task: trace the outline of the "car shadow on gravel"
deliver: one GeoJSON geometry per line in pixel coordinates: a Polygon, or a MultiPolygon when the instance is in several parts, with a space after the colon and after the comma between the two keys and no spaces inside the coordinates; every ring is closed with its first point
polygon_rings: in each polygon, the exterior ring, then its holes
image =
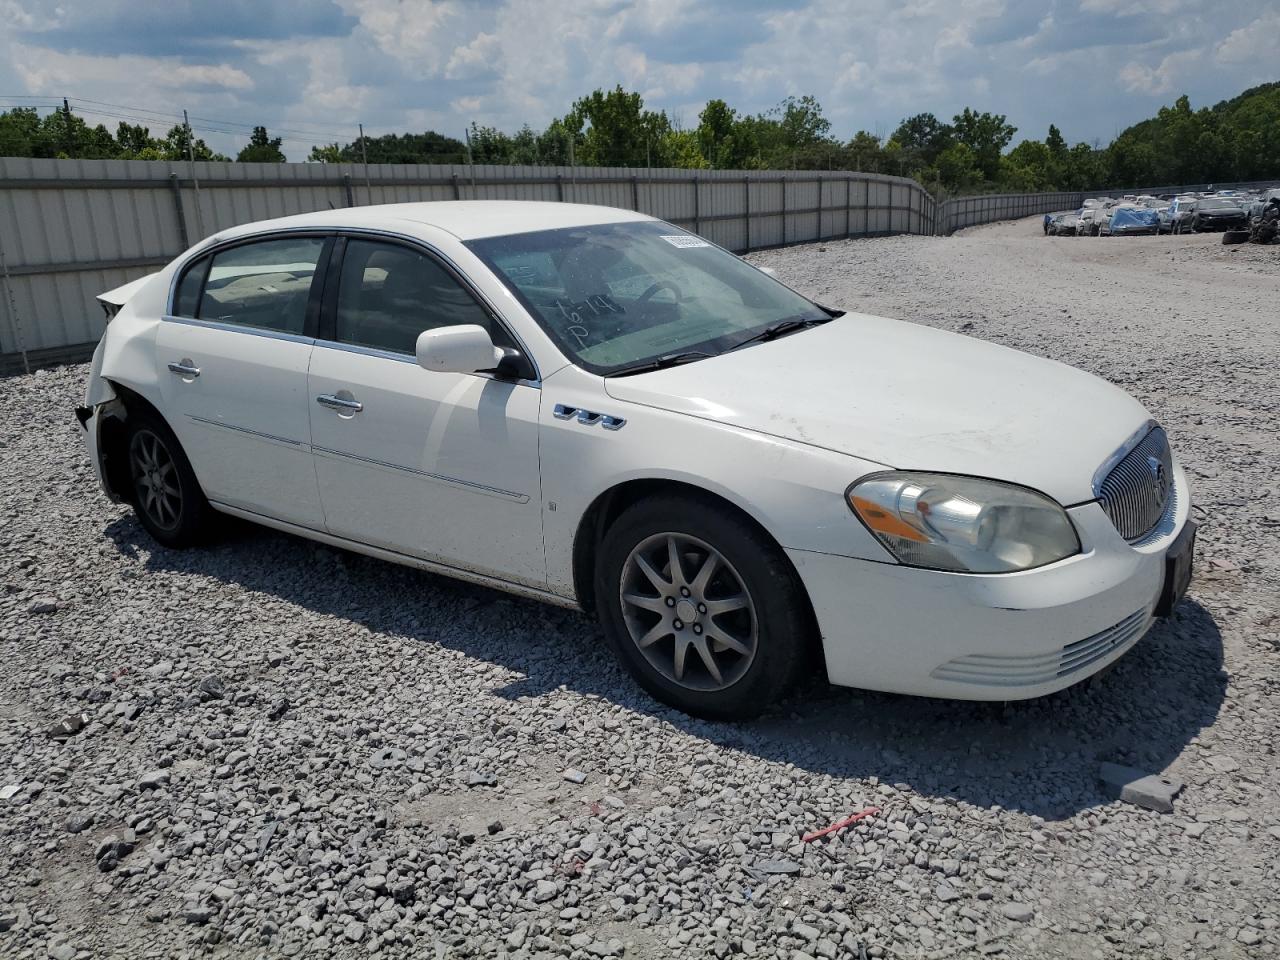
{"type": "Polygon", "coordinates": [[[562,687],[652,716],[718,746],[849,782],[850,798],[871,798],[868,780],[904,785],[921,794],[1058,819],[1109,801],[1096,778],[1100,761],[1115,761],[1152,772],[1164,771],[1219,713],[1226,691],[1221,633],[1209,612],[1190,597],[1105,673],[1049,697],[1001,705],[892,695],[832,687],[816,675],[786,703],[757,721],[738,725],[697,720],[650,700],[616,665],[593,619],[577,613],[306,541],[229,519],[219,543],[201,550],[173,551],[155,546],[130,514],[111,523],[105,532],[124,555],[146,555],[146,568],[211,578],[402,639],[443,646],[523,675],[491,692],[504,700],[541,696],[562,687]]]}

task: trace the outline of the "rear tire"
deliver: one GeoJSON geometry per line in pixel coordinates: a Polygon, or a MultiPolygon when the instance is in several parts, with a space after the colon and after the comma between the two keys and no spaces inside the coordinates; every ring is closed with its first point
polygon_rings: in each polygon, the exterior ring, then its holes
{"type": "Polygon", "coordinates": [[[788,692],[798,679],[815,632],[803,585],[780,549],[757,528],[720,503],[698,498],[663,495],[644,500],[627,509],[607,530],[598,553],[595,576],[595,595],[603,631],[618,660],[644,689],[660,701],[695,716],[718,720],[750,720],[788,692]]]}
{"type": "Polygon", "coordinates": [[[130,500],[140,523],[158,543],[171,548],[183,548],[199,544],[204,540],[211,510],[177,438],[163,420],[148,411],[131,410],[127,419],[125,445],[130,481],[130,500]]]}

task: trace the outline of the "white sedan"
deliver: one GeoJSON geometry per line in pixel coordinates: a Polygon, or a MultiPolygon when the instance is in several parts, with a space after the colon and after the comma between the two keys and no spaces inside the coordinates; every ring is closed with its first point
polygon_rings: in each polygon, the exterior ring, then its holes
{"type": "Polygon", "coordinates": [[[702,717],[741,718],[756,714],[808,671],[823,670],[833,684],[948,698],[1007,700],[1050,694],[1097,672],[1125,653],[1184,594],[1195,541],[1186,480],[1159,425],[1126,392],[1070,367],[932,328],[820,306],[725,250],[667,223],[621,209],[551,203],[480,201],[406,204],[324,211],[233,228],[199,243],[160,272],[100,297],[113,317],[95,353],[80,419],[102,485],[166,548],[196,544],[222,512],[322,542],[597,614],[616,656],[649,693],[702,717]]]}

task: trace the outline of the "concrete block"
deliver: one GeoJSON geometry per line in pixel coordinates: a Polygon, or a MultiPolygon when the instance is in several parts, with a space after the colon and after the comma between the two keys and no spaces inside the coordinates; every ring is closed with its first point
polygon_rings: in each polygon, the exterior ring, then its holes
{"type": "Polygon", "coordinates": [[[1144,771],[1118,764],[1103,762],[1100,767],[1099,778],[1119,799],[1153,811],[1168,813],[1173,812],[1173,800],[1183,788],[1183,783],[1163,775],[1149,774],[1144,771]]]}

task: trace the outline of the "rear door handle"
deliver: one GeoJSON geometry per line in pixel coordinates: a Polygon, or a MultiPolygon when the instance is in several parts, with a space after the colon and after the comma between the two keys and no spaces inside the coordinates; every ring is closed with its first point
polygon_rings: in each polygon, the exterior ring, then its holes
{"type": "Polygon", "coordinates": [[[167,366],[170,372],[176,375],[193,378],[198,377],[201,372],[199,368],[193,364],[191,360],[186,358],[177,362],[169,362],[167,366]]]}
{"type": "Polygon", "coordinates": [[[316,399],[319,404],[328,408],[343,411],[348,411],[353,413],[362,411],[364,407],[362,403],[353,399],[348,399],[332,395],[320,395],[316,399]]]}

